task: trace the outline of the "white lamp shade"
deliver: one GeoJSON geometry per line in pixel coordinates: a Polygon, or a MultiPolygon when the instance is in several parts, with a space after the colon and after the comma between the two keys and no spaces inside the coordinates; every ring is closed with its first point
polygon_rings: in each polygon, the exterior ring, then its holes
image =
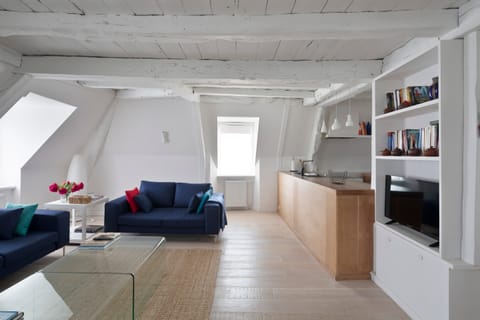
{"type": "Polygon", "coordinates": [[[337,118],[335,118],[333,123],[331,127],[332,130],[336,130],[340,129],[340,125],[337,118]]]}
{"type": "Polygon", "coordinates": [[[326,120],[323,120],[321,128],[321,133],[325,133],[325,135],[328,131],[325,121],[326,120]]]}
{"type": "Polygon", "coordinates": [[[353,121],[350,112],[347,117],[347,119],[345,125],[347,127],[352,127],[354,126],[354,122],[353,121]]]}

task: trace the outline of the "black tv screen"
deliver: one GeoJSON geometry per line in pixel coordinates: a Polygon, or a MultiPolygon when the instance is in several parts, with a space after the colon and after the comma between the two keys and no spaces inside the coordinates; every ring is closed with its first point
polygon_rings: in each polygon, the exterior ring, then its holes
{"type": "Polygon", "coordinates": [[[434,182],[398,176],[386,175],[385,202],[385,216],[392,220],[391,223],[395,222],[407,226],[432,238],[438,241],[439,237],[439,186],[438,182],[434,182]]]}

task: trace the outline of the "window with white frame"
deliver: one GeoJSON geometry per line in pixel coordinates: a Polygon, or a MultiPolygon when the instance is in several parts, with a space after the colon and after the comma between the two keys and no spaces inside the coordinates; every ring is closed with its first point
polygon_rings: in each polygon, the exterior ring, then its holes
{"type": "Polygon", "coordinates": [[[255,164],[257,144],[259,121],[259,117],[217,117],[217,144],[218,176],[255,176],[255,164]]]}

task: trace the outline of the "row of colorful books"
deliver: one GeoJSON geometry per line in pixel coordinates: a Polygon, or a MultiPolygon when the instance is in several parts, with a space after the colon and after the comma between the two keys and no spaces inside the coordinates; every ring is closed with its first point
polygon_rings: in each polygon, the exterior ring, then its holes
{"type": "Polygon", "coordinates": [[[432,85],[414,86],[410,86],[403,88],[397,89],[392,92],[386,93],[387,103],[387,108],[384,110],[387,112],[393,111],[407,107],[413,105],[423,103],[430,100],[436,99],[439,97],[438,86],[438,77],[432,78],[432,85]]]}
{"type": "Polygon", "coordinates": [[[405,152],[414,149],[418,149],[424,151],[430,148],[439,148],[439,126],[438,121],[432,121],[429,126],[423,128],[413,129],[406,129],[387,132],[388,137],[387,142],[387,149],[391,151],[397,148],[405,152]]]}

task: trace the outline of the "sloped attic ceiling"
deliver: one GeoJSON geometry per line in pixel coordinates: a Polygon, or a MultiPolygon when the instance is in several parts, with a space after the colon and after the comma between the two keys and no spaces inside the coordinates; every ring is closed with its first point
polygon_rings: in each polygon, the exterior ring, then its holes
{"type": "Polygon", "coordinates": [[[298,0],[176,0],[150,1],[103,0],[93,1],[67,0],[11,0],[0,2],[0,44],[23,55],[23,64],[18,72],[33,74],[38,77],[79,81],[85,86],[121,89],[156,89],[164,96],[174,95],[191,96],[195,91],[199,94],[269,96],[301,98],[316,102],[331,88],[367,83],[381,71],[381,59],[415,37],[436,37],[458,26],[458,7],[468,0],[298,0]]]}

